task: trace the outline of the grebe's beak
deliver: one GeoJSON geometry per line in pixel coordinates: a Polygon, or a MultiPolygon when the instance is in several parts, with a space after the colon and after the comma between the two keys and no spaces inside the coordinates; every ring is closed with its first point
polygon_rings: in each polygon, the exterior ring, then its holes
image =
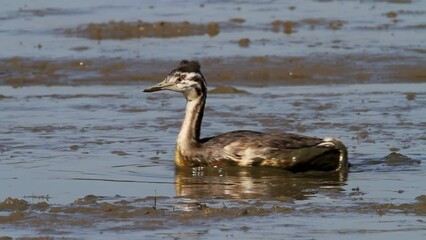
{"type": "Polygon", "coordinates": [[[143,92],[152,92],[164,90],[168,90],[169,88],[169,87],[173,86],[173,84],[167,83],[164,81],[162,82],[161,82],[155,85],[149,87],[143,90],[143,92]]]}

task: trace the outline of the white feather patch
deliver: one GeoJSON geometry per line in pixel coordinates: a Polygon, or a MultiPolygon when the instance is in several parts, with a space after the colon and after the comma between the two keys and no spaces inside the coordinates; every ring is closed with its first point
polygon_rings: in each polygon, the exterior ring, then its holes
{"type": "Polygon", "coordinates": [[[332,137],[326,137],[322,140],[325,142],[331,142],[336,140],[336,138],[332,137]]]}
{"type": "Polygon", "coordinates": [[[317,145],[319,146],[330,147],[334,147],[336,146],[334,142],[335,140],[336,142],[336,139],[332,137],[326,137],[322,140],[324,141],[317,145]]]}
{"type": "Polygon", "coordinates": [[[256,154],[256,149],[251,148],[247,148],[239,151],[237,150],[240,143],[238,142],[233,142],[233,143],[226,145],[223,149],[226,157],[229,158],[238,163],[239,166],[251,166],[252,162],[253,162],[252,158],[258,157],[256,154]]]}

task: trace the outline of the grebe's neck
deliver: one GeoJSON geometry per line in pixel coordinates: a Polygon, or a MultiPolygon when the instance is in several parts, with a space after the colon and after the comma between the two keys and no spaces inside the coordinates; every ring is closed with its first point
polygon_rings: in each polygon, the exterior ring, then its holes
{"type": "Polygon", "coordinates": [[[204,110],[206,98],[206,94],[202,93],[193,98],[187,98],[186,110],[184,119],[177,139],[177,147],[184,151],[196,146],[199,142],[200,138],[201,126],[204,110]]]}

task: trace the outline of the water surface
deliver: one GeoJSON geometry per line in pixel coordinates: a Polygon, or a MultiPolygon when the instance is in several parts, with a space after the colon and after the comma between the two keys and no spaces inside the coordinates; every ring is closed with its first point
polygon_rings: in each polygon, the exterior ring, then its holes
{"type": "Polygon", "coordinates": [[[386,1],[140,1],[106,1],[98,2],[76,1],[6,1],[0,11],[0,36],[2,47],[0,58],[0,237],[21,238],[43,237],[70,239],[218,239],[231,238],[258,239],[267,236],[271,239],[409,239],[425,239],[426,189],[425,184],[426,116],[426,44],[424,34],[425,1],[386,1]],[[201,135],[206,137],[232,130],[283,131],[322,137],[331,136],[339,138],[348,146],[351,168],[348,175],[333,173],[289,173],[275,169],[215,168],[175,169],[173,162],[173,149],[183,115],[185,102],[180,94],[169,92],[146,94],[141,90],[163,78],[183,58],[199,60],[211,90],[217,87],[216,94],[209,94],[201,135]],[[164,26],[181,27],[185,34],[170,31],[164,26]]]}
{"type": "MultiPolygon", "coordinates": [[[[384,239],[395,232],[420,237],[425,227],[422,221],[424,208],[415,207],[417,197],[426,191],[423,183],[425,168],[420,162],[424,160],[425,123],[422,117],[425,113],[426,93],[424,84],[393,84],[381,85],[367,84],[363,85],[257,88],[239,87],[250,94],[213,94],[209,95],[202,136],[206,136],[235,129],[249,129],[267,131],[281,130],[319,136],[331,135],[340,138],[349,148],[350,160],[353,166],[347,177],[336,174],[292,174],[274,170],[224,169],[218,168],[175,170],[173,160],[174,143],[183,114],[184,100],[180,94],[166,92],[153,95],[140,93],[144,86],[120,86],[48,87],[0,88],[0,94],[6,96],[0,103],[7,108],[2,113],[2,127],[0,143],[2,153],[1,198],[22,198],[32,204],[47,200],[50,206],[68,206],[78,198],[87,195],[98,196],[97,203],[108,202],[119,205],[122,199],[142,207],[151,207],[158,203],[157,208],[170,212],[171,217],[158,217],[173,227],[152,227],[151,231],[141,233],[137,223],[146,219],[140,216],[126,218],[125,223],[118,220],[106,223],[100,218],[87,213],[89,218],[94,218],[95,225],[71,227],[68,222],[61,223],[68,229],[65,235],[44,225],[49,236],[72,236],[78,232],[82,238],[105,231],[102,236],[114,238],[118,233],[108,229],[115,228],[127,238],[137,235],[156,238],[182,234],[180,229],[191,232],[205,230],[200,236],[226,236],[229,231],[238,236],[258,237],[273,228],[277,238],[284,233],[289,237],[296,237],[302,228],[305,236],[324,238],[337,234],[351,238],[371,232],[384,239]],[[247,220],[232,220],[246,215],[224,212],[206,214],[212,220],[205,223],[197,223],[202,211],[197,209],[204,204],[209,208],[248,209],[247,220]],[[190,227],[181,226],[175,219],[179,211],[188,212],[200,212],[189,217],[190,227]],[[393,160],[384,159],[392,150],[407,155],[409,159],[398,156],[393,160]],[[416,96],[414,100],[407,100],[407,92],[416,96]],[[159,196],[155,204],[152,196],[159,196]],[[280,208],[291,209],[282,213],[280,208]]],[[[3,228],[6,235],[15,236],[38,235],[41,226],[23,227],[3,228]]],[[[48,210],[45,222],[51,217],[48,210]]],[[[80,218],[71,214],[71,218],[80,218]]]]}

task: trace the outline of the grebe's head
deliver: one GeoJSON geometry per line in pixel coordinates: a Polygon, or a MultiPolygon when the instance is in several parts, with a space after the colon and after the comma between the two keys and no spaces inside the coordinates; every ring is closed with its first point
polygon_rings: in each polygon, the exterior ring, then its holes
{"type": "Polygon", "coordinates": [[[200,64],[196,61],[192,61],[182,60],[179,66],[170,72],[163,81],[159,83],[145,89],[144,88],[144,92],[151,92],[165,90],[169,90],[183,93],[187,100],[192,100],[201,96],[202,94],[204,97],[207,91],[206,86],[206,81],[203,76],[200,70],[200,64]]]}

